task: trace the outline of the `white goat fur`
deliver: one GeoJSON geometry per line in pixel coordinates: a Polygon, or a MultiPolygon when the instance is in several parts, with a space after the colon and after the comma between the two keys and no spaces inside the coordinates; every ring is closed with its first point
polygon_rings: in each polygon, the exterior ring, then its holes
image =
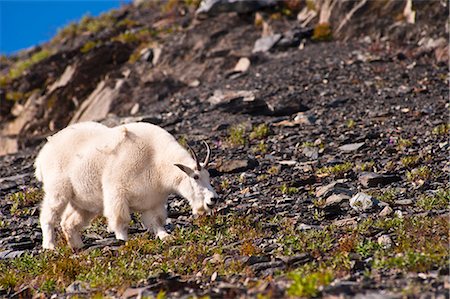
{"type": "Polygon", "coordinates": [[[73,249],[83,246],[80,232],[95,216],[103,214],[107,219],[109,229],[114,232],[117,239],[127,240],[127,229],[131,212],[141,212],[144,225],[152,229],[156,236],[162,239],[168,235],[164,228],[167,215],[165,207],[169,193],[176,193],[188,199],[195,214],[209,213],[217,195],[210,184],[208,171],[203,167],[196,169],[196,162],[171,134],[159,127],[148,123],[132,123],[112,128],[93,122],[85,122],[72,125],[55,134],[40,151],[35,163],[36,178],[43,183],[45,194],[41,209],[40,219],[43,236],[43,247],[47,249],[55,249],[54,228],[60,218],[62,230],[69,244],[73,249]]]}

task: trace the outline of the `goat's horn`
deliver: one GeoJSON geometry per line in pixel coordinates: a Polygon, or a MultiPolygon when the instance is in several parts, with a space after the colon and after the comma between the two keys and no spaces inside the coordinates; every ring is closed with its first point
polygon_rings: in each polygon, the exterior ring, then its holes
{"type": "Polygon", "coordinates": [[[203,167],[207,167],[207,166],[209,163],[210,159],[211,151],[210,147],[207,142],[203,140],[204,141],[202,141],[206,148],[207,152],[203,165],[205,166],[203,167]]]}
{"type": "Polygon", "coordinates": [[[187,144],[188,148],[196,163],[197,170],[200,170],[201,168],[201,166],[198,160],[198,158],[195,152],[189,145],[190,144],[187,144]]]}

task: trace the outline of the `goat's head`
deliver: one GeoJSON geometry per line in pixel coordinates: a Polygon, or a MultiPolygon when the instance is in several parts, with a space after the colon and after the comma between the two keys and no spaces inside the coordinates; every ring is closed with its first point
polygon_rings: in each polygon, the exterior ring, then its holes
{"type": "Polygon", "coordinates": [[[192,156],[195,161],[196,166],[193,168],[180,164],[174,164],[188,176],[182,181],[179,192],[190,202],[194,215],[200,214],[210,214],[212,209],[216,203],[218,196],[210,183],[210,176],[208,171],[206,168],[209,162],[211,151],[209,146],[204,140],[203,142],[207,151],[206,157],[204,162],[200,163],[196,154],[192,148],[188,146],[192,156]]]}

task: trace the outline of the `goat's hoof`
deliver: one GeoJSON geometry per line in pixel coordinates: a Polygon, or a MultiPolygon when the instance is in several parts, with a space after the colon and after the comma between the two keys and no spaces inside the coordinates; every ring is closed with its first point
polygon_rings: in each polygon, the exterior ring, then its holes
{"type": "Polygon", "coordinates": [[[156,237],[162,241],[163,241],[169,238],[170,236],[171,235],[166,232],[158,232],[156,235],[156,237]]]}

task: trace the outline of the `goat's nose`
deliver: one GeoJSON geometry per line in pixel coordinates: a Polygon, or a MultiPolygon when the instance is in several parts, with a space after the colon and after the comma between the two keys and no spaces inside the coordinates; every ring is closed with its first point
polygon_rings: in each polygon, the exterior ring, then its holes
{"type": "Polygon", "coordinates": [[[214,207],[217,202],[218,198],[214,197],[212,197],[211,199],[210,197],[210,202],[212,203],[207,203],[207,207],[211,209],[214,207]]]}

